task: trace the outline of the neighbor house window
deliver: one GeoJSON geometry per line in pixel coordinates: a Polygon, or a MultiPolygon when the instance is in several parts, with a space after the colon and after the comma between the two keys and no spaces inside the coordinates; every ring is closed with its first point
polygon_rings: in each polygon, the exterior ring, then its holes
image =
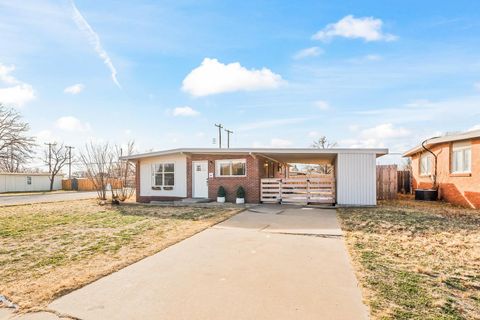
{"type": "Polygon", "coordinates": [[[431,174],[432,156],[429,154],[423,154],[420,159],[420,174],[425,176],[431,174]]]}
{"type": "Polygon", "coordinates": [[[239,159],[237,160],[217,160],[216,163],[216,175],[220,177],[246,176],[246,160],[244,159],[239,159]]]}
{"type": "Polygon", "coordinates": [[[26,177],[27,181],[27,185],[31,185],[32,183],[32,177],[30,176],[28,176],[26,177]]]}
{"type": "Polygon", "coordinates": [[[174,163],[161,163],[152,165],[152,184],[153,188],[158,189],[168,190],[172,190],[174,186],[174,163]]]}
{"type": "Polygon", "coordinates": [[[452,173],[471,173],[471,147],[470,143],[461,142],[459,143],[454,143],[452,146],[452,162],[451,167],[452,173]]]}

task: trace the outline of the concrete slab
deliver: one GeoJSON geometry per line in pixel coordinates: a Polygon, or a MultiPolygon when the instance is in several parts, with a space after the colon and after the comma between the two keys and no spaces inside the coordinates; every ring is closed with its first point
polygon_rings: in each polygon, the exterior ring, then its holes
{"type": "Polygon", "coordinates": [[[14,310],[10,308],[0,308],[0,320],[6,320],[10,318],[11,318],[14,313],[14,310]]]}
{"type": "Polygon", "coordinates": [[[57,320],[61,319],[53,313],[45,312],[36,312],[32,313],[29,313],[17,315],[11,318],[8,319],[10,320],[57,320]]]}
{"type": "Polygon", "coordinates": [[[279,214],[270,204],[269,208],[270,214],[265,211],[263,213],[253,212],[250,210],[242,214],[237,215],[226,221],[216,226],[216,228],[231,228],[254,229],[266,232],[305,235],[341,236],[342,232],[338,223],[335,210],[292,207],[285,207],[279,214]]]}
{"type": "Polygon", "coordinates": [[[363,305],[361,295],[342,238],[327,238],[265,231],[264,225],[273,230],[305,230],[315,235],[326,229],[329,234],[340,228],[334,214],[296,209],[280,215],[244,212],[217,226],[206,230],[165,250],[56,300],[48,307],[63,314],[68,314],[83,319],[229,319],[368,319],[367,308],[363,305]]]}

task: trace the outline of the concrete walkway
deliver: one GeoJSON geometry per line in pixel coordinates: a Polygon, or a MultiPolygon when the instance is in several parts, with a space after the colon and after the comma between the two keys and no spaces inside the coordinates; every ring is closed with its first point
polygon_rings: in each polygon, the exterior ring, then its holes
{"type": "Polygon", "coordinates": [[[278,213],[278,206],[263,206],[261,212],[244,212],[216,226],[202,232],[141,261],[56,300],[48,307],[60,314],[73,316],[80,319],[208,319],[212,320],[237,319],[368,319],[368,313],[361,296],[344,244],[335,211],[327,209],[308,209],[280,207],[284,212],[278,213]]]}

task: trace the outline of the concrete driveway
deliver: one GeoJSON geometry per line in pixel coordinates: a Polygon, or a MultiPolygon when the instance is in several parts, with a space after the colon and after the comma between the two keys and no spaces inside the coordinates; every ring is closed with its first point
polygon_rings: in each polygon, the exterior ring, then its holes
{"type": "Polygon", "coordinates": [[[362,301],[361,294],[345,248],[335,211],[328,209],[306,209],[275,206],[260,206],[257,212],[246,211],[154,255],[54,301],[48,307],[59,313],[81,319],[219,319],[368,319],[368,312],[362,301]]]}
{"type": "Polygon", "coordinates": [[[62,201],[75,200],[95,198],[98,194],[95,192],[79,192],[74,191],[70,192],[47,193],[31,194],[18,194],[16,195],[0,194],[0,206],[5,205],[11,205],[30,204],[62,201]]]}

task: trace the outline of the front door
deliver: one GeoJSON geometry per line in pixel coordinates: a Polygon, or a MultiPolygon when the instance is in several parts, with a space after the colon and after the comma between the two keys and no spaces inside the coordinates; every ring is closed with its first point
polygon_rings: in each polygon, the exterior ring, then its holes
{"type": "Polygon", "coordinates": [[[192,173],[193,179],[193,198],[208,198],[208,161],[193,161],[192,164],[193,168],[192,169],[193,175],[192,173]]]}

